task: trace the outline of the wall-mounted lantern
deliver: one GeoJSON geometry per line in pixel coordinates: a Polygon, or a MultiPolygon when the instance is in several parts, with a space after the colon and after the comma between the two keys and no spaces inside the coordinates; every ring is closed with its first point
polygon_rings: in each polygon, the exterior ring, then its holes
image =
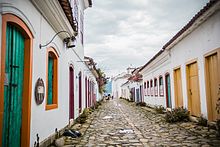
{"type": "Polygon", "coordinates": [[[38,79],[35,86],[35,100],[37,105],[39,105],[43,103],[45,94],[45,88],[44,84],[43,79],[39,78],[38,79]]]}

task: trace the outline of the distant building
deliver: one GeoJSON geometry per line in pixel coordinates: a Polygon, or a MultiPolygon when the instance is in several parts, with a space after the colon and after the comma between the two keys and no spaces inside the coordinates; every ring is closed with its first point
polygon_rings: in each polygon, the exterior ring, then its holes
{"type": "Polygon", "coordinates": [[[123,72],[112,78],[112,94],[114,98],[117,98],[122,97],[122,92],[121,85],[124,84],[131,75],[132,70],[134,70],[134,68],[127,68],[127,72],[123,72]]]}
{"type": "Polygon", "coordinates": [[[112,80],[110,78],[107,82],[107,84],[105,86],[105,93],[108,94],[112,94],[112,80]]]}
{"type": "Polygon", "coordinates": [[[132,100],[136,102],[142,102],[143,100],[143,81],[142,76],[139,72],[139,69],[142,67],[140,67],[133,69],[133,71],[131,72],[131,76],[126,80],[126,82],[121,85],[122,97],[128,99],[132,100]]]}

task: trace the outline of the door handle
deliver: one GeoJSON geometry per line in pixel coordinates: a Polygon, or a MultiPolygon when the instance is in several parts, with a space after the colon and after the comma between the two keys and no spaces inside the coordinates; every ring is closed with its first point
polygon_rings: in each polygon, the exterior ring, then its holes
{"type": "Polygon", "coordinates": [[[13,87],[17,87],[18,85],[19,84],[10,83],[9,85],[13,87]]]}
{"type": "Polygon", "coordinates": [[[192,93],[191,89],[189,89],[190,95],[192,95],[192,93]]]}
{"type": "Polygon", "coordinates": [[[10,67],[15,68],[19,68],[19,66],[17,65],[10,65],[10,67]]]}

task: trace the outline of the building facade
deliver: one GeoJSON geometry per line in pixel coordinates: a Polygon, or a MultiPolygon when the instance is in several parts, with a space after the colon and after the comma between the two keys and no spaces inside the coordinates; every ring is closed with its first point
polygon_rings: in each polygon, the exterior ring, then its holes
{"type": "Polygon", "coordinates": [[[1,36],[0,43],[1,47],[0,56],[1,57],[0,80],[0,146],[6,147],[11,146],[15,147],[20,146],[25,147],[34,146],[39,136],[39,142],[43,142],[49,136],[55,133],[55,130],[60,130],[66,126],[82,112],[85,107],[91,106],[94,101],[100,97],[97,86],[96,78],[84,61],[84,43],[83,39],[84,33],[84,10],[92,6],[92,0],[63,0],[55,1],[33,0],[19,0],[13,1],[9,0],[1,0],[0,5],[0,30],[1,36]]]}
{"type": "Polygon", "coordinates": [[[220,66],[220,27],[220,2],[215,0],[210,2],[190,20],[188,24],[175,35],[155,56],[140,69],[140,72],[143,76],[144,88],[145,94],[144,98],[145,102],[154,105],[162,105],[167,108],[182,107],[182,106],[188,109],[193,116],[198,116],[202,115],[208,118],[209,121],[215,121],[219,116],[216,110],[216,104],[220,95],[219,87],[220,81],[220,76],[219,72],[220,66]]]}

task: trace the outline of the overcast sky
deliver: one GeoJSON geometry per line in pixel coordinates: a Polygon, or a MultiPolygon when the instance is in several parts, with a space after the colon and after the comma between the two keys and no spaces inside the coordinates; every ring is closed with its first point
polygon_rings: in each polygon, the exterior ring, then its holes
{"type": "Polygon", "coordinates": [[[93,58],[100,68],[109,76],[113,76],[126,70],[126,68],[132,65],[132,67],[138,67],[143,65],[155,55],[162,47],[167,42],[206,4],[209,0],[93,0],[93,7],[86,10],[85,13],[85,55],[93,58]]]}

